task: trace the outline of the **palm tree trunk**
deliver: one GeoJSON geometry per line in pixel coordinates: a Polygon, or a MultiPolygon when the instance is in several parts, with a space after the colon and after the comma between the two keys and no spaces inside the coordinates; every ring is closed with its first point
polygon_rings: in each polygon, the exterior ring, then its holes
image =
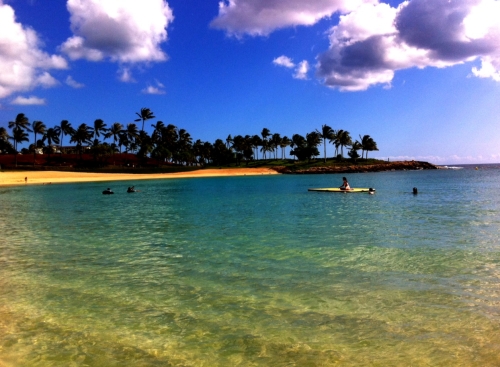
{"type": "Polygon", "coordinates": [[[324,140],[324,163],[326,163],[326,137],[324,140]]]}
{"type": "Polygon", "coordinates": [[[34,137],[35,135],[34,148],[34,156],[33,167],[35,167],[36,163],[36,135],[37,135],[35,131],[34,137]]]}
{"type": "Polygon", "coordinates": [[[17,147],[17,141],[14,140],[15,152],[15,167],[17,167],[17,154],[18,156],[17,147]]]}

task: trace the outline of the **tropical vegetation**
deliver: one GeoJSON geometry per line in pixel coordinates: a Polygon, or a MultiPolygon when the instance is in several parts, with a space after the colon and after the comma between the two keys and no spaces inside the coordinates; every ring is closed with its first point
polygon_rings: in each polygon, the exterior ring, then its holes
{"type": "Polygon", "coordinates": [[[354,140],[348,131],[340,129],[336,130],[326,124],[315,130],[304,135],[293,134],[291,138],[272,132],[267,128],[263,128],[259,134],[251,135],[229,135],[225,140],[217,139],[212,143],[193,139],[187,131],[172,124],[166,124],[160,120],[150,126],[154,129],[150,136],[144,129],[145,122],[156,118],[150,108],[141,108],[134,122],[126,124],[115,122],[109,126],[101,119],[97,119],[90,125],[83,123],[75,127],[67,120],[62,120],[59,125],[49,128],[41,121],[30,122],[25,114],[19,113],[14,120],[7,123],[12,135],[4,128],[0,128],[0,152],[4,154],[18,153],[18,144],[30,141],[28,132],[33,132],[32,144],[21,150],[22,154],[33,153],[33,164],[36,164],[36,154],[42,153],[50,155],[55,153],[64,154],[72,150],[81,158],[83,154],[92,153],[96,162],[100,157],[124,152],[131,153],[144,160],[151,158],[160,162],[188,166],[226,165],[231,164],[241,165],[258,160],[279,159],[284,160],[286,156],[286,148],[290,148],[289,153],[295,161],[310,161],[321,155],[318,147],[323,146],[323,162],[327,163],[327,145],[331,144],[335,149],[334,161],[341,162],[347,159],[356,163],[359,159],[368,159],[368,153],[379,149],[371,135],[359,135],[359,140],[354,140]],[[64,136],[69,136],[69,142],[75,146],[63,146],[64,136]],[[348,159],[344,155],[344,148],[348,148],[348,159]],[[135,122],[142,122],[140,130],[135,122]]]}

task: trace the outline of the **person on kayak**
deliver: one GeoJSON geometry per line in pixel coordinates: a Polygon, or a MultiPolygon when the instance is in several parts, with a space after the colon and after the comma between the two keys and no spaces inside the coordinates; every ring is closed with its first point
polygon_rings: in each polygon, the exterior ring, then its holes
{"type": "Polygon", "coordinates": [[[342,186],[338,187],[342,190],[351,190],[351,189],[346,177],[343,177],[343,182],[342,186]]]}

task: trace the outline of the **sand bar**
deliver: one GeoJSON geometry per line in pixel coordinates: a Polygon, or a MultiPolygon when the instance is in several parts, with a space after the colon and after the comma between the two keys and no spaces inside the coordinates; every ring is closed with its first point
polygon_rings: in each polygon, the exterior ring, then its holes
{"type": "Polygon", "coordinates": [[[103,173],[87,173],[75,172],[53,171],[10,171],[0,172],[0,186],[23,185],[32,185],[51,184],[81,182],[122,181],[125,180],[134,181],[138,180],[157,179],[189,178],[202,177],[233,176],[256,175],[264,175],[279,174],[275,171],[267,168],[232,168],[230,169],[206,169],[186,172],[153,174],[135,174],[103,173]],[[27,182],[24,181],[27,176],[27,182]]]}

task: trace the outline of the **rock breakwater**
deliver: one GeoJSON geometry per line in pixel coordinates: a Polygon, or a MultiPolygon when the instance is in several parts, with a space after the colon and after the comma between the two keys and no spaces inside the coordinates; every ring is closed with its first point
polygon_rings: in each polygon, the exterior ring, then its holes
{"type": "Polygon", "coordinates": [[[438,169],[438,167],[427,162],[417,161],[397,161],[393,162],[386,162],[378,164],[364,165],[357,165],[353,164],[348,166],[334,166],[312,167],[305,169],[297,169],[294,167],[288,167],[282,166],[272,167],[273,170],[283,174],[317,174],[340,173],[356,173],[371,172],[394,171],[413,170],[434,169],[438,169]]]}

